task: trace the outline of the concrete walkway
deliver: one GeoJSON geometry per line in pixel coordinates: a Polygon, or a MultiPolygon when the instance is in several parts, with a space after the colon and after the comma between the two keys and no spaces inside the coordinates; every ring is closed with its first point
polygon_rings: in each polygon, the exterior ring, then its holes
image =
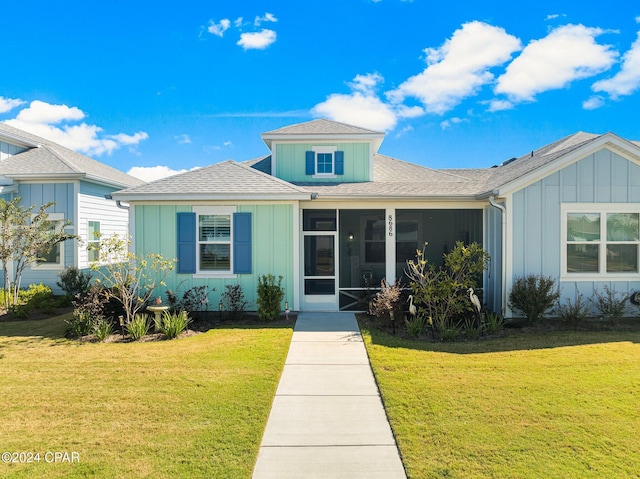
{"type": "Polygon", "coordinates": [[[406,475],[386,416],[354,314],[350,313],[301,313],[297,320],[290,347],[263,438],[252,479],[320,478],[335,479],[365,478],[370,479],[406,479],[406,475]]]}

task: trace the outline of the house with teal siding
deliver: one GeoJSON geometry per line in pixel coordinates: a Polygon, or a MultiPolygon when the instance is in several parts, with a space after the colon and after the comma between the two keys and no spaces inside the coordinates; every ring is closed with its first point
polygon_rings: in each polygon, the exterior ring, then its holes
{"type": "Polygon", "coordinates": [[[604,284],[624,293],[640,290],[640,143],[628,141],[611,133],[599,135],[580,132],[488,169],[432,169],[379,154],[384,133],[323,119],[288,126],[261,134],[269,152],[264,157],[244,162],[228,161],[113,193],[113,199],[130,204],[129,221],[137,254],[155,253],[178,258],[178,266],[167,280],[169,289],[206,285],[216,291],[209,300],[216,303],[226,284],[242,284],[247,300],[254,301],[259,276],[270,273],[282,277],[290,309],[306,311],[364,310],[369,292],[378,287],[383,278],[390,282],[403,277],[406,263],[427,242],[426,259],[436,265],[457,242],[479,242],[491,255],[491,263],[482,280],[482,296],[487,308],[510,315],[506,299],[515,278],[532,273],[557,277],[564,296],[574,299],[579,292],[589,295],[604,284]]]}
{"type": "Polygon", "coordinates": [[[77,235],[79,239],[63,242],[43,256],[43,260],[25,270],[22,279],[23,287],[35,283],[42,283],[51,287],[56,294],[62,292],[56,284],[62,271],[71,266],[87,270],[95,252],[87,249],[89,243],[97,241],[96,232],[109,236],[115,233],[125,237],[128,233],[128,211],[106,197],[115,191],[144,184],[143,182],[118,170],[40,137],[0,122],[0,196],[8,201],[19,196],[24,207],[29,207],[33,205],[37,208],[49,202],[55,203],[48,211],[50,220],[69,220],[72,224],[66,228],[67,232],[77,235]]]}

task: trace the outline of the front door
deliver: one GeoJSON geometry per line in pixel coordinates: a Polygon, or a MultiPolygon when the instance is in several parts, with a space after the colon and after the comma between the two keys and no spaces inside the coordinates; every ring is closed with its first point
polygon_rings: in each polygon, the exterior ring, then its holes
{"type": "Polygon", "coordinates": [[[336,278],[336,256],[337,219],[335,210],[303,210],[303,247],[304,253],[303,290],[303,310],[337,310],[336,278]]]}

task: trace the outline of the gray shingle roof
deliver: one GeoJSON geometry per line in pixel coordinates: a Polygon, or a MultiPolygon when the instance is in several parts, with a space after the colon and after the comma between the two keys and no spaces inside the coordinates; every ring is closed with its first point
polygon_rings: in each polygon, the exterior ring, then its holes
{"type": "Polygon", "coordinates": [[[104,182],[120,187],[128,187],[143,184],[144,182],[112,167],[45,139],[0,122],[0,137],[4,133],[6,137],[33,145],[30,149],[12,156],[0,162],[0,175],[15,178],[42,178],[51,175],[78,175],[90,180],[104,182]]]}
{"type": "Polygon", "coordinates": [[[308,198],[310,194],[304,189],[232,160],[228,160],[223,162],[161,179],[141,186],[125,189],[114,194],[114,198],[129,198],[134,196],[141,199],[146,198],[166,197],[190,199],[197,198],[220,198],[265,197],[286,197],[295,196],[301,199],[308,198]]]}
{"type": "Polygon", "coordinates": [[[267,135],[271,136],[278,135],[315,135],[319,134],[326,135],[383,135],[384,133],[338,122],[325,119],[319,119],[283,127],[278,129],[263,133],[263,136],[267,135]]]}

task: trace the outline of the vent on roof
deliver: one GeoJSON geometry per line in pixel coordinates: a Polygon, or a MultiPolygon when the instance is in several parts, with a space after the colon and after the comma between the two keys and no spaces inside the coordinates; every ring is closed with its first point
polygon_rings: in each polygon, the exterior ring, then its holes
{"type": "Polygon", "coordinates": [[[501,166],[505,166],[513,162],[517,159],[516,157],[512,157],[512,158],[503,162],[501,166]]]}

